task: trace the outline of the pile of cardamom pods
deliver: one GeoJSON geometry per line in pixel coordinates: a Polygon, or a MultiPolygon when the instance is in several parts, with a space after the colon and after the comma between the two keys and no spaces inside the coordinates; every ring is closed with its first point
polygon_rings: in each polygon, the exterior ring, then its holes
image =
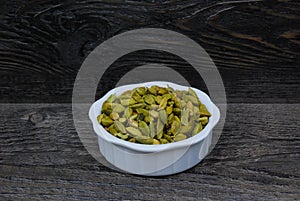
{"type": "Polygon", "coordinates": [[[132,90],[128,90],[117,97],[114,93],[103,103],[101,113],[97,118],[98,122],[111,134],[121,139],[131,142],[135,142],[145,144],[164,144],[183,140],[199,133],[207,124],[211,115],[207,110],[205,105],[200,102],[196,93],[190,88],[186,91],[182,90],[175,90],[170,87],[161,87],[156,85],[149,87],[139,87],[132,90]]]}

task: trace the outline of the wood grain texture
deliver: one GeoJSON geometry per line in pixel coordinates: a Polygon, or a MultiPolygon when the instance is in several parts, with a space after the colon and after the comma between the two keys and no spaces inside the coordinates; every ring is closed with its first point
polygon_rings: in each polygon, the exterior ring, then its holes
{"type": "MultiPolygon", "coordinates": [[[[201,1],[195,0],[179,1],[175,0],[163,1],[114,1],[89,0],[77,1],[71,0],[61,1],[39,0],[26,1],[20,0],[2,1],[0,8],[0,94],[2,103],[43,102],[58,102],[67,103],[71,102],[72,86],[79,68],[85,57],[99,44],[109,38],[120,33],[138,28],[153,27],[169,29],[187,35],[206,49],[216,64],[223,78],[229,102],[236,103],[299,103],[300,99],[299,82],[300,73],[299,68],[300,63],[299,56],[300,4],[296,1],[241,0],[223,1],[201,1]]],[[[102,78],[105,86],[100,85],[100,94],[109,89],[122,74],[114,73],[113,68],[123,72],[130,67],[153,62],[164,64],[176,68],[184,66],[190,82],[193,86],[205,88],[199,76],[192,73],[186,62],[170,54],[150,51],[141,51],[125,56],[117,61],[108,73],[109,77],[102,78]]]]}
{"type": "Polygon", "coordinates": [[[224,131],[216,147],[204,161],[192,168],[182,173],[170,176],[153,178],[137,176],[117,172],[100,164],[90,156],[81,144],[74,127],[72,117],[70,104],[0,104],[0,112],[0,170],[0,200],[126,200],[265,200],[298,200],[300,192],[300,145],[299,104],[229,104],[224,131]]]}

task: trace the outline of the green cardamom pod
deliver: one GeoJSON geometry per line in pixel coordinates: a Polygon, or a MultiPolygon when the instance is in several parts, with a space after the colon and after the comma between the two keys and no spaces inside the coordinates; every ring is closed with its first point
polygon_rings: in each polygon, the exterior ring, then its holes
{"type": "Polygon", "coordinates": [[[187,138],[187,136],[183,134],[177,134],[174,138],[175,143],[176,142],[181,141],[187,138]]]}
{"type": "Polygon", "coordinates": [[[126,131],[125,127],[122,123],[118,121],[114,121],[114,125],[116,129],[122,133],[126,133],[126,131]]]}
{"type": "Polygon", "coordinates": [[[150,87],[138,87],[134,89],[125,91],[121,95],[111,94],[104,102],[101,109],[101,114],[97,115],[97,120],[104,128],[107,131],[120,139],[135,143],[136,142],[144,144],[163,144],[180,141],[197,134],[201,132],[208,123],[211,115],[208,111],[205,105],[201,103],[196,92],[191,88],[185,91],[183,90],[175,90],[169,86],[165,87],[161,87],[154,85],[150,87]]]}

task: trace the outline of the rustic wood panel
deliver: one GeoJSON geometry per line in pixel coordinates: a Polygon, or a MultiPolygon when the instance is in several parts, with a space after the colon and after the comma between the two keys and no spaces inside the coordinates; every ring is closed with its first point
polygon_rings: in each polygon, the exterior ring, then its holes
{"type": "MultiPolygon", "coordinates": [[[[207,50],[218,67],[223,78],[229,102],[268,103],[299,103],[299,79],[300,75],[299,66],[300,5],[298,1],[239,0],[227,1],[201,1],[195,0],[179,1],[175,0],[165,1],[114,1],[89,0],[77,1],[71,0],[61,1],[39,0],[25,1],[19,0],[1,1],[0,10],[0,94],[2,103],[43,102],[71,102],[72,86],[77,72],[84,59],[98,44],[115,35],[133,29],[148,27],[155,27],[164,28],[180,32],[192,38],[207,50]]],[[[124,57],[114,64],[119,71],[126,70],[126,67],[153,62],[165,64],[175,68],[179,66],[188,66],[185,62],[169,54],[162,54],[158,52],[141,51],[124,57]]],[[[116,83],[112,80],[119,78],[120,74],[104,78],[107,88],[100,86],[101,94],[116,83]]],[[[195,86],[203,86],[198,76],[190,73],[190,68],[185,71],[189,76],[189,81],[195,86]]]]}
{"type": "Polygon", "coordinates": [[[191,169],[179,174],[157,178],[136,176],[117,172],[100,164],[90,156],[81,144],[74,127],[72,117],[70,104],[0,104],[0,200],[125,200],[220,200],[299,200],[300,188],[300,145],[299,104],[229,104],[224,131],[216,147],[205,160],[191,169]]]}

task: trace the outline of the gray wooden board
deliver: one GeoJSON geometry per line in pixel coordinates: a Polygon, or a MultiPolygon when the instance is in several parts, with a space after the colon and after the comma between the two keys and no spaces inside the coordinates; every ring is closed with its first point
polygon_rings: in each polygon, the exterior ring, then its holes
{"type": "Polygon", "coordinates": [[[229,104],[225,127],[216,147],[202,162],[185,172],[174,175],[162,177],[143,177],[118,172],[104,166],[90,156],[82,145],[73,124],[70,104],[0,104],[0,200],[133,200],[289,200],[300,200],[300,143],[299,104],[229,104]]]}
{"type": "MultiPolygon", "coordinates": [[[[45,1],[5,0],[0,3],[0,99],[1,103],[28,103],[51,102],[70,103],[73,85],[77,73],[83,61],[94,48],[106,40],[118,34],[131,30],[141,28],[160,28],[169,29],[184,34],[199,43],[210,55],[217,66],[223,79],[229,102],[234,103],[300,103],[299,79],[300,75],[299,67],[300,63],[299,56],[300,5],[298,1],[235,0],[229,1],[206,0],[170,1],[121,1],[113,0],[107,1],[87,0],[45,1]]],[[[160,63],[174,68],[185,67],[183,73],[191,84],[201,89],[206,89],[200,77],[191,70],[186,62],[170,54],[150,51],[140,51],[125,56],[116,61],[101,82],[99,88],[99,95],[113,87],[121,76],[134,66],[151,63],[160,63]]]]}

